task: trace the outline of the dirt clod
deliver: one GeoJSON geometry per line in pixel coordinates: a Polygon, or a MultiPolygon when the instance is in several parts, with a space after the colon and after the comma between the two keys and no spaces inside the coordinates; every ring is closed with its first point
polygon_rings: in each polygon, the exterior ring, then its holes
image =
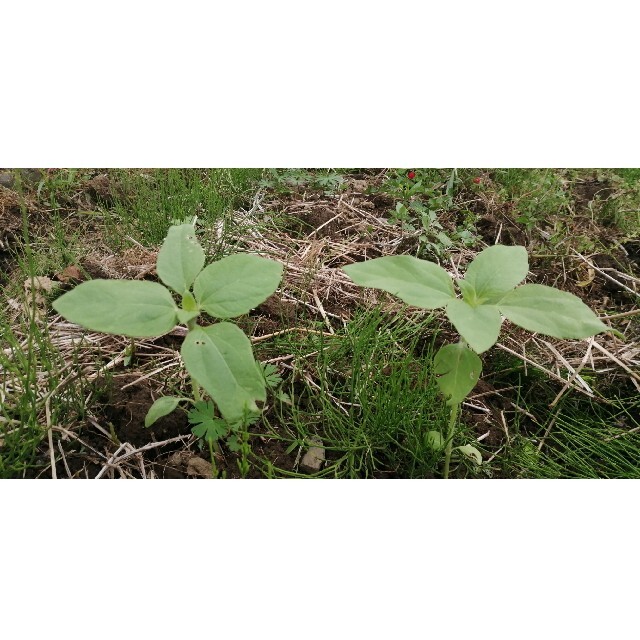
{"type": "Polygon", "coordinates": [[[300,468],[303,472],[311,474],[318,472],[323,466],[325,459],[325,451],[321,438],[314,437],[309,440],[315,446],[311,446],[305,455],[304,455],[300,464],[300,468]]]}
{"type": "Polygon", "coordinates": [[[160,419],[147,429],[144,425],[145,417],[156,396],[152,392],[147,379],[137,382],[138,376],[132,375],[123,375],[114,379],[114,386],[110,400],[105,410],[106,417],[115,425],[118,439],[123,442],[128,442],[137,447],[142,446],[151,442],[163,440],[189,433],[189,428],[186,415],[181,410],[177,410],[160,419]]]}

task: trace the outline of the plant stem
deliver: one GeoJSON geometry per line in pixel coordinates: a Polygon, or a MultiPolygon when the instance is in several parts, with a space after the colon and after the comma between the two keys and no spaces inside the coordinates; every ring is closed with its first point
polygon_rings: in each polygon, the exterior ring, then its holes
{"type": "Polygon", "coordinates": [[[195,401],[200,401],[201,399],[200,388],[196,381],[192,378],[191,379],[191,383],[193,396],[195,401]]]}
{"type": "MultiPolygon", "coordinates": [[[[200,387],[193,377],[191,377],[191,383],[193,396],[195,401],[200,401],[201,399],[200,387]]],[[[198,326],[196,317],[187,322],[187,327],[189,331],[193,330],[194,328],[198,326]]]]}
{"type": "Polygon", "coordinates": [[[455,431],[455,427],[460,405],[455,403],[451,408],[448,428],[446,449],[445,450],[445,458],[444,471],[443,475],[444,479],[448,479],[449,475],[450,462],[453,445],[453,439],[455,431]]]}
{"type": "Polygon", "coordinates": [[[212,469],[212,477],[217,479],[218,475],[218,471],[217,466],[215,461],[215,457],[214,448],[218,448],[218,443],[211,440],[209,440],[209,446],[210,454],[212,469]]]}

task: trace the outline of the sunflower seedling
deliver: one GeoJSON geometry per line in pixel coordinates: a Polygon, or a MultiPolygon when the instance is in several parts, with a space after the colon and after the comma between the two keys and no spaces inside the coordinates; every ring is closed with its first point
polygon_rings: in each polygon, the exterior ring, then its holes
{"type": "Polygon", "coordinates": [[[182,400],[193,404],[188,418],[195,434],[217,445],[217,441],[260,413],[257,403],[265,401],[267,383],[262,366],[254,358],[250,341],[240,328],[227,320],[247,313],[274,293],[282,278],[283,264],[250,254],[234,254],[205,266],[205,253],[196,238],[194,224],[171,225],[157,258],[157,275],[164,285],[155,282],[99,279],[84,282],[55,300],[52,307],[66,319],[90,330],[137,338],[162,336],[179,324],[185,324],[188,331],[181,348],[181,358],[191,378],[193,398],[167,396],[157,399],[146,414],[145,427],[173,411],[182,400]],[[221,321],[208,326],[199,326],[198,319],[203,312],[221,321]],[[203,401],[201,389],[205,390],[212,402],[203,401]],[[172,292],[181,297],[180,307],[176,304],[172,292]],[[214,414],[214,404],[220,416],[214,414]]]}
{"type": "MultiPolygon", "coordinates": [[[[446,437],[435,431],[428,434],[428,440],[438,449],[444,449],[444,478],[448,477],[456,426],[461,404],[477,383],[483,367],[479,355],[489,349],[497,342],[503,318],[529,331],[563,339],[581,339],[610,330],[577,296],[545,285],[521,284],[529,270],[527,251],[524,247],[495,245],[480,252],[467,268],[464,279],[455,281],[463,297],[457,297],[453,280],[443,268],[431,262],[408,256],[388,256],[346,266],[342,269],[358,285],[380,289],[397,296],[407,304],[430,310],[445,307],[447,317],[462,337],[458,343],[445,345],[435,354],[434,365],[438,385],[450,408],[450,418],[446,437]]],[[[477,462],[481,462],[480,452],[470,445],[455,448],[477,462]]]]}

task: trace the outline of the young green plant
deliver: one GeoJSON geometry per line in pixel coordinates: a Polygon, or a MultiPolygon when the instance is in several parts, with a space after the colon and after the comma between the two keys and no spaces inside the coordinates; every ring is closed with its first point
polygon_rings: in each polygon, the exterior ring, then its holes
{"type": "Polygon", "coordinates": [[[157,275],[164,284],[146,281],[110,280],[96,279],[81,284],[53,302],[54,309],[65,318],[90,330],[127,336],[132,338],[155,337],[166,334],[178,324],[187,325],[188,332],[181,347],[181,356],[186,369],[191,376],[193,399],[169,396],[157,399],[146,414],[145,427],[175,409],[182,400],[194,404],[189,416],[195,434],[215,443],[236,426],[259,414],[258,402],[266,401],[266,380],[261,366],[255,361],[249,339],[235,324],[225,321],[246,313],[261,303],[275,291],[282,277],[283,265],[275,261],[249,254],[234,254],[205,266],[205,254],[198,241],[192,223],[170,226],[157,258],[157,275]],[[206,326],[200,326],[197,319],[204,312],[222,321],[206,326]],[[217,408],[221,418],[214,416],[214,404],[202,400],[201,388],[205,390],[217,408]],[[181,298],[180,307],[174,300],[172,291],[181,298]]]}
{"type": "MultiPolygon", "coordinates": [[[[581,339],[606,331],[612,331],[576,296],[545,285],[521,284],[529,270],[527,251],[524,247],[495,245],[480,252],[467,268],[464,279],[455,281],[463,297],[457,297],[452,278],[443,268],[431,262],[408,256],[389,256],[347,266],[343,269],[356,284],[383,290],[395,295],[408,304],[426,309],[445,308],[447,316],[462,338],[458,343],[445,345],[436,353],[434,364],[438,385],[450,408],[450,419],[445,439],[437,431],[429,434],[431,441],[445,452],[443,476],[448,478],[456,426],[461,404],[477,383],[483,367],[479,355],[488,350],[497,342],[503,317],[526,330],[564,339],[581,339]]],[[[473,446],[456,447],[464,454],[481,463],[481,455],[473,446]]]]}

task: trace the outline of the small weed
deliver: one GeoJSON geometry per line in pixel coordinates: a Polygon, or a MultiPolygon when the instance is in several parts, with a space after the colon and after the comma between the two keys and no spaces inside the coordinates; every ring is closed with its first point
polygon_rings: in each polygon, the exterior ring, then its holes
{"type": "Polygon", "coordinates": [[[116,246],[122,245],[123,227],[136,235],[143,244],[160,244],[171,221],[191,219],[195,216],[209,228],[225,221],[225,215],[239,206],[249,195],[262,173],[262,169],[155,169],[150,171],[134,170],[118,170],[113,172],[112,179],[118,186],[114,193],[114,203],[107,220],[110,230],[110,243],[116,246]]]}
{"type": "Polygon", "coordinates": [[[3,294],[0,300],[0,477],[23,477],[44,464],[38,458],[39,448],[49,429],[67,422],[75,416],[84,413],[84,402],[81,370],[74,373],[64,361],[57,347],[52,344],[49,325],[39,318],[39,303],[34,282],[38,274],[35,256],[31,246],[26,211],[23,209],[23,246],[24,256],[21,261],[22,273],[31,283],[29,290],[22,289],[20,301],[24,311],[10,324],[8,317],[8,301],[3,294]]]}
{"type": "Polygon", "coordinates": [[[290,194],[296,189],[305,187],[310,189],[323,191],[327,195],[335,193],[343,189],[346,185],[345,179],[343,175],[331,169],[321,170],[291,169],[269,169],[266,176],[257,183],[260,187],[272,190],[277,193],[286,194],[290,194]]]}
{"type": "Polygon", "coordinates": [[[404,231],[417,237],[418,243],[417,257],[440,257],[454,246],[473,246],[477,240],[472,220],[469,216],[465,216],[465,223],[456,227],[454,231],[447,231],[439,219],[453,208],[456,182],[458,178],[456,169],[452,170],[445,181],[438,175],[434,178],[434,170],[417,169],[406,172],[396,172],[386,179],[380,190],[397,200],[395,207],[390,213],[389,219],[390,223],[400,225],[404,231]]]}
{"type": "Polygon", "coordinates": [[[554,420],[541,452],[534,450],[529,460],[520,461],[527,474],[537,477],[550,478],[640,478],[640,467],[638,463],[640,450],[640,400],[636,397],[612,399],[605,404],[586,398],[568,398],[556,416],[549,418],[554,420]]]}
{"type": "Polygon", "coordinates": [[[390,475],[394,477],[433,477],[441,455],[426,435],[431,430],[445,429],[447,417],[446,405],[440,400],[432,368],[432,317],[414,321],[399,321],[375,310],[359,312],[335,337],[310,337],[303,342],[293,341],[281,348],[295,354],[300,364],[295,367],[288,388],[292,404],[281,404],[278,409],[278,425],[271,425],[272,430],[281,435],[287,429],[291,452],[320,435],[327,452],[327,464],[320,474],[326,477],[358,478],[390,475]],[[304,358],[306,353],[317,351],[317,356],[304,358]]]}
{"type": "Polygon", "coordinates": [[[562,179],[555,170],[527,169],[499,169],[494,171],[492,175],[493,181],[498,187],[498,194],[503,201],[513,203],[514,220],[523,225],[529,231],[550,217],[560,215],[566,212],[569,201],[569,197],[562,179]]]}

